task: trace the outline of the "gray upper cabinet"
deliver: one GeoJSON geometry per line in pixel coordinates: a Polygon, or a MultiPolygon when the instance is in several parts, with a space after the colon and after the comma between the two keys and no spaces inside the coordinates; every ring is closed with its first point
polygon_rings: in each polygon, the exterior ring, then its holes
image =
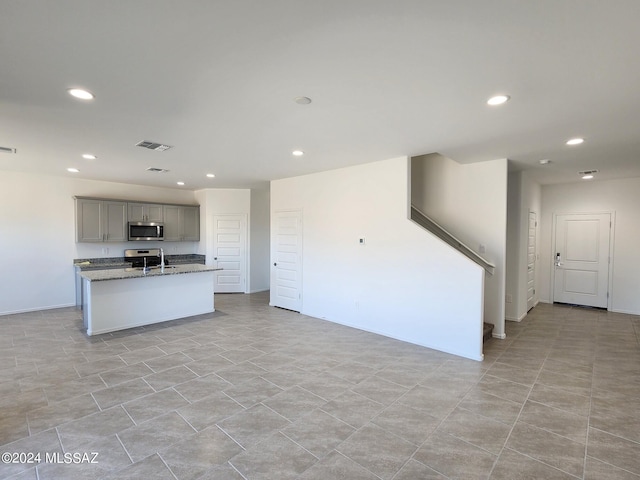
{"type": "Polygon", "coordinates": [[[164,241],[200,241],[200,225],[199,206],[179,205],[167,205],[83,197],[75,197],[76,211],[76,242],[128,242],[127,222],[164,222],[164,241]]]}
{"type": "Polygon", "coordinates": [[[76,199],[76,242],[120,242],[127,241],[127,202],[86,199],[76,199]]]}
{"type": "Polygon", "coordinates": [[[103,224],[101,212],[102,210],[102,201],[86,200],[76,200],[76,242],[103,242],[103,224]]]}
{"type": "Polygon", "coordinates": [[[164,241],[199,241],[200,237],[199,220],[199,206],[186,206],[164,205],[164,241]]]}
{"type": "Polygon", "coordinates": [[[134,203],[128,203],[128,222],[164,222],[163,209],[163,205],[156,204],[134,203]]]}
{"type": "Polygon", "coordinates": [[[200,241],[200,228],[199,230],[200,222],[199,207],[183,207],[183,240],[188,241],[200,241]]]}
{"type": "Polygon", "coordinates": [[[177,206],[165,205],[163,206],[164,214],[164,241],[180,241],[180,228],[179,211],[181,207],[177,206]]]}
{"type": "Polygon", "coordinates": [[[126,204],[123,202],[115,202],[105,201],[103,204],[103,208],[105,219],[105,241],[110,242],[120,242],[128,240],[127,229],[127,217],[126,204]]]}

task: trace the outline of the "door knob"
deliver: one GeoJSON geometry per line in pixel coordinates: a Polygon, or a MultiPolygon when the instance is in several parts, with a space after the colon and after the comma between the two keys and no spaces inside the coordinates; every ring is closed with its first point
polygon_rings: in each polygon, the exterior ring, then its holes
{"type": "Polygon", "coordinates": [[[275,266],[277,266],[277,263],[272,264],[275,266]]]}
{"type": "Polygon", "coordinates": [[[558,267],[562,265],[561,260],[561,255],[560,253],[556,253],[555,266],[558,267]]]}

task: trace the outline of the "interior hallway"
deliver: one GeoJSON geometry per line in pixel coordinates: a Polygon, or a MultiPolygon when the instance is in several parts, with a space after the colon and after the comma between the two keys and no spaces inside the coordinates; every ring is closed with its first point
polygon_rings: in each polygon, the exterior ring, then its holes
{"type": "Polygon", "coordinates": [[[419,479],[640,479],[640,317],[613,314],[602,311],[540,304],[520,323],[507,322],[507,340],[489,340],[485,347],[485,362],[476,362],[268,306],[268,294],[217,295],[215,314],[89,338],[83,334],[80,312],[70,308],[0,317],[0,452],[42,452],[41,464],[0,464],[0,477],[24,480],[105,478],[120,479],[372,479],[414,480],[419,479]],[[98,452],[97,464],[45,463],[45,452],[98,452]]]}

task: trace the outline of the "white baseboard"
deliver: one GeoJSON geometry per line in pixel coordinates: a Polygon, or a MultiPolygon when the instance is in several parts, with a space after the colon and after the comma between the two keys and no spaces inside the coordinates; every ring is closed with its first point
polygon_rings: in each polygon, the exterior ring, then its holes
{"type": "Polygon", "coordinates": [[[631,315],[640,315],[640,312],[629,311],[618,309],[610,309],[609,311],[613,313],[617,313],[631,315]]]}
{"type": "Polygon", "coordinates": [[[526,317],[527,313],[525,313],[520,316],[521,317],[517,317],[505,316],[505,318],[506,320],[511,321],[520,322],[526,317]]]}
{"type": "Polygon", "coordinates": [[[56,309],[61,308],[74,307],[76,306],[75,302],[73,303],[56,305],[46,306],[35,307],[31,308],[16,310],[12,311],[0,312],[0,316],[11,315],[15,314],[35,312],[40,311],[56,309]]]}
{"type": "MultiPolygon", "coordinates": [[[[343,321],[337,321],[328,319],[325,317],[320,317],[308,312],[302,311],[300,313],[303,315],[352,328],[362,331],[367,332],[419,346],[442,352],[447,353],[472,360],[481,362],[484,358],[484,354],[480,351],[478,356],[471,355],[465,352],[461,352],[451,349],[445,349],[440,346],[436,346],[423,342],[419,342],[386,332],[375,329],[365,329],[361,326],[343,321]]],[[[482,349],[482,345],[480,345],[480,349],[482,349]]]]}
{"type": "Polygon", "coordinates": [[[270,290],[270,288],[262,288],[264,289],[251,290],[248,292],[247,293],[251,294],[256,293],[265,292],[270,290]]]}

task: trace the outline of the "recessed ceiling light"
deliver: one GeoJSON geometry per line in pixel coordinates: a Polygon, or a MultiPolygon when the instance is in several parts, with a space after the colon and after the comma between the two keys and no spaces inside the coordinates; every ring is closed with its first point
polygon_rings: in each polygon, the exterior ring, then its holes
{"type": "Polygon", "coordinates": [[[86,100],[90,100],[95,98],[95,96],[90,92],[84,89],[72,88],[73,89],[68,89],[68,93],[73,96],[79,99],[86,100]]]}
{"type": "Polygon", "coordinates": [[[73,173],[79,173],[79,170],[76,168],[67,168],[67,171],[73,173]]]}
{"type": "Polygon", "coordinates": [[[588,174],[589,175],[584,175],[581,177],[583,180],[587,180],[595,178],[594,177],[594,175],[588,174]]]}
{"type": "Polygon", "coordinates": [[[552,162],[548,159],[541,159],[540,161],[539,159],[539,164],[543,165],[547,165],[551,163],[552,162]]]}
{"type": "Polygon", "coordinates": [[[215,178],[215,174],[209,173],[205,175],[209,178],[215,178]]]}
{"type": "Polygon", "coordinates": [[[304,155],[304,152],[300,150],[294,150],[293,152],[292,150],[292,155],[295,156],[299,157],[304,155]]]}
{"type": "Polygon", "coordinates": [[[313,101],[308,97],[303,96],[299,96],[294,99],[295,103],[302,105],[307,105],[311,103],[313,101]]]}
{"type": "Polygon", "coordinates": [[[89,160],[94,160],[98,158],[95,155],[91,154],[84,154],[83,153],[82,158],[89,160]]]}
{"type": "Polygon", "coordinates": [[[488,99],[487,102],[488,105],[495,106],[503,104],[510,100],[510,96],[506,95],[497,95],[488,99]]]}
{"type": "Polygon", "coordinates": [[[179,181],[178,180],[177,185],[183,186],[184,184],[185,186],[185,182],[179,181]]]}
{"type": "Polygon", "coordinates": [[[581,144],[584,142],[584,138],[572,138],[566,142],[566,145],[572,146],[581,144]]]}

